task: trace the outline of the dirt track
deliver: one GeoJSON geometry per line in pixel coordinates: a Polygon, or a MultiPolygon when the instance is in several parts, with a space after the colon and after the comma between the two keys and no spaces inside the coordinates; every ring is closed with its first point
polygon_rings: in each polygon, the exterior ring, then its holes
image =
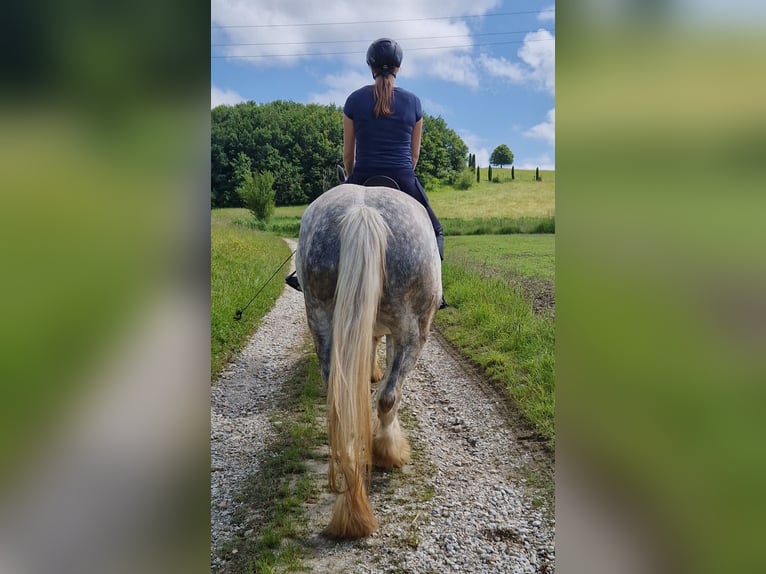
{"type": "MultiPolygon", "coordinates": [[[[325,468],[314,469],[322,492],[318,502],[305,510],[309,519],[302,545],[308,553],[304,565],[315,572],[554,572],[554,542],[552,457],[518,417],[502,394],[488,383],[434,331],[416,367],[404,383],[402,421],[413,448],[413,462],[400,471],[375,471],[369,497],[381,525],[371,537],[357,542],[334,542],[319,534],[329,519],[332,496],[327,492],[325,468]]],[[[301,357],[308,337],[302,295],[287,288],[243,352],[213,387],[211,407],[212,495],[211,505],[213,550],[234,533],[230,518],[236,507],[235,496],[249,474],[256,473],[272,431],[269,417],[286,376],[301,357]]],[[[215,571],[223,564],[214,555],[211,565],[215,571]]]]}

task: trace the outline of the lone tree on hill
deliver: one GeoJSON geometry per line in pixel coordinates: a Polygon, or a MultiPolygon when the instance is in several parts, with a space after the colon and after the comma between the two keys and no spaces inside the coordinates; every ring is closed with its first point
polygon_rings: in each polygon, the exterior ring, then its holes
{"type": "Polygon", "coordinates": [[[494,149],[490,157],[490,164],[497,165],[502,168],[506,164],[510,165],[513,164],[514,156],[512,152],[507,145],[501,144],[494,149]]]}

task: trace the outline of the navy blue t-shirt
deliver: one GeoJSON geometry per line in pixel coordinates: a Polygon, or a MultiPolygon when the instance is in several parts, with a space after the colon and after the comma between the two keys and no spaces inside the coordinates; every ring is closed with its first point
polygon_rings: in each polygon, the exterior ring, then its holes
{"type": "Polygon", "coordinates": [[[373,86],[365,86],[355,91],[348,96],[344,106],[344,114],[353,121],[356,141],[356,155],[354,170],[367,171],[377,169],[412,169],[411,142],[413,128],[416,122],[422,118],[422,107],[419,99],[415,94],[395,86],[392,104],[393,115],[375,118],[374,111],[375,98],[373,86]]]}

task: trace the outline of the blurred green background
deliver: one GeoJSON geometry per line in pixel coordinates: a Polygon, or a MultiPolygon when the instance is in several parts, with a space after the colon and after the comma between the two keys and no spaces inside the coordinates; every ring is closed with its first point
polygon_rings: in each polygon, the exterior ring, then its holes
{"type": "MultiPolygon", "coordinates": [[[[571,11],[563,5],[557,15],[557,358],[557,457],[567,461],[556,478],[564,497],[569,483],[583,480],[604,496],[617,532],[621,523],[637,523],[645,536],[643,552],[653,554],[652,564],[637,571],[698,572],[753,572],[766,570],[766,559],[757,547],[763,533],[765,462],[762,449],[766,420],[759,412],[766,401],[766,302],[763,215],[766,211],[763,151],[766,147],[765,78],[757,71],[766,53],[762,25],[732,6],[728,17],[705,17],[687,4],[612,2],[612,10],[571,11]]],[[[604,548],[578,548],[576,529],[590,524],[589,516],[567,514],[568,500],[558,499],[557,560],[562,568],[584,556],[602,556],[604,548]]]]}
{"type": "Polygon", "coordinates": [[[0,254],[0,508],[0,571],[75,572],[190,572],[209,562],[209,302],[209,3],[169,2],[61,2],[13,3],[3,9],[3,71],[0,89],[0,254]]]}

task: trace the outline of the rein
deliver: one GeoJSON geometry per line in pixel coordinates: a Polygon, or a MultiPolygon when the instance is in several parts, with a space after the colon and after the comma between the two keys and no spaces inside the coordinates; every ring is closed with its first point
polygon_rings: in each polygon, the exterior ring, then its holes
{"type": "Polygon", "coordinates": [[[273,278],[292,257],[296,253],[293,251],[274,272],[271,276],[259,289],[242,309],[237,309],[235,313],[233,319],[238,322],[242,317],[243,313],[263,290],[273,278]]]}

